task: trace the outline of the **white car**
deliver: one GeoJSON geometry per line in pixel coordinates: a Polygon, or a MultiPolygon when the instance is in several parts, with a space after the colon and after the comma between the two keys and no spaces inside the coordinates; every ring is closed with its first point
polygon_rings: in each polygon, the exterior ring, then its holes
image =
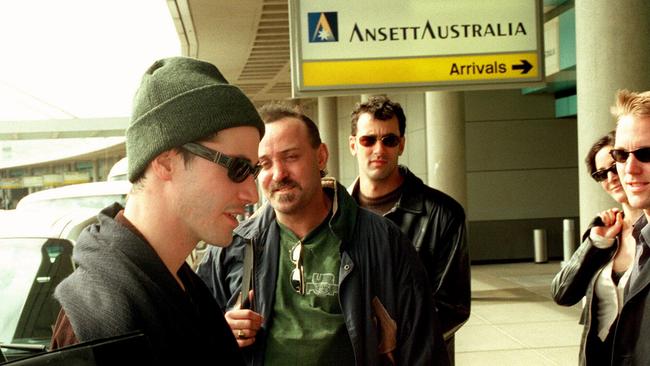
{"type": "Polygon", "coordinates": [[[128,170],[128,161],[126,157],[124,157],[114,164],[110,170],[108,174],[107,181],[127,180],[128,170]]]}
{"type": "Polygon", "coordinates": [[[48,211],[23,209],[4,211],[0,217],[0,298],[2,302],[0,309],[0,361],[4,358],[11,360],[20,358],[45,351],[51,337],[53,325],[61,307],[52,295],[57,285],[74,270],[72,255],[73,245],[83,229],[88,225],[97,221],[98,209],[83,209],[68,211],[48,211]]]}
{"type": "Polygon", "coordinates": [[[18,203],[16,207],[17,211],[26,209],[33,210],[43,209],[48,210],[53,209],[66,211],[67,210],[81,208],[92,208],[101,209],[108,206],[114,202],[118,202],[123,205],[126,201],[126,197],[131,188],[131,183],[124,180],[118,180],[114,181],[108,181],[68,185],[36,192],[23,197],[18,203]]]}

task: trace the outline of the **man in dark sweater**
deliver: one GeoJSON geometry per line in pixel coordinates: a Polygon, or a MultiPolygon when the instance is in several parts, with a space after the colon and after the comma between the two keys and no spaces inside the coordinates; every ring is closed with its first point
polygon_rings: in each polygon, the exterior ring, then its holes
{"type": "Polygon", "coordinates": [[[134,184],[125,207],[115,204],[100,212],[99,222],[85,229],[75,246],[73,257],[78,269],[58,286],[54,295],[62,306],[53,334],[52,348],[139,331],[146,335],[155,358],[150,364],[193,364],[202,363],[238,365],[243,363],[236,341],[209,291],[184,261],[200,240],[224,247],[230,243],[233,229],[238,225],[237,216],[245,213],[244,205],[256,202],[258,197],[254,180],[260,169],[256,166],[258,145],[264,133],[264,126],[252,103],[237,87],[229,85],[215,66],[195,59],[176,57],[157,61],[146,71],[135,97],[131,122],[126,134],[129,180],[134,184]]]}
{"type": "Polygon", "coordinates": [[[426,185],[406,167],[398,165],[398,159],[405,147],[406,118],[401,105],[383,96],[377,96],[357,105],[352,113],[349,145],[352,155],[356,157],[360,175],[348,189],[359,205],[386,217],[395,222],[413,243],[424,266],[433,289],[432,295],[441,323],[451,362],[454,363],[454,334],[470,316],[470,274],[469,257],[465,234],[466,230],[464,210],[460,204],[448,195],[426,185]]]}

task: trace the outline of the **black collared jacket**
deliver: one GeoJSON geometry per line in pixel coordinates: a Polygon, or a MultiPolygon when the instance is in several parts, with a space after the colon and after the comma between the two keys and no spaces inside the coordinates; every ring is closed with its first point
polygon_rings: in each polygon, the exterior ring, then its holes
{"type": "Polygon", "coordinates": [[[572,306],[581,301],[584,296],[586,300],[580,322],[584,324],[579,357],[579,366],[609,364],[606,360],[601,360],[598,351],[593,349],[601,344],[597,336],[597,318],[594,317],[597,312],[598,300],[595,301],[594,286],[600,272],[613,258],[618,248],[618,240],[609,248],[599,248],[595,246],[589,236],[591,229],[598,218],[589,225],[583,236],[583,242],[573,254],[570,259],[555,276],[551,284],[551,293],[555,302],[559,305],[572,306]]]}
{"type": "MultiPolygon", "coordinates": [[[[390,364],[391,359],[398,365],[449,365],[437,315],[433,310],[429,294],[431,290],[422,267],[412,246],[396,225],[366,210],[360,209],[342,186],[330,178],[323,178],[323,189],[332,193],[333,205],[329,226],[335,236],[339,238],[341,260],[339,282],[339,299],[346,327],[352,344],[357,365],[375,365],[390,364]],[[395,321],[394,334],[387,334],[382,326],[395,321]]],[[[224,311],[232,307],[237,301],[241,285],[244,241],[252,241],[255,255],[253,283],[255,293],[253,308],[264,317],[265,321],[257,335],[255,344],[243,349],[248,365],[263,365],[267,335],[273,324],[273,311],[279,259],[279,230],[273,209],[266,204],[235,230],[233,243],[228,248],[210,247],[197,271],[212,291],[224,311]]]]}
{"type": "MultiPolygon", "coordinates": [[[[404,178],[401,197],[395,206],[384,215],[399,226],[412,242],[425,269],[433,289],[433,298],[446,340],[450,337],[469,319],[471,296],[471,280],[469,254],[466,238],[466,217],[463,207],[451,197],[440,191],[426,185],[404,166],[399,166],[400,173],[404,178]]],[[[347,189],[354,196],[359,188],[359,178],[347,189]]]]}
{"type": "Polygon", "coordinates": [[[609,248],[601,249],[594,246],[589,237],[590,228],[597,223],[595,219],[583,236],[583,242],[573,255],[569,261],[555,277],[551,287],[554,300],[561,305],[573,305],[586,296],[585,312],[585,326],[581,342],[580,365],[646,365],[650,364],[650,307],[650,268],[646,262],[650,247],[647,243],[650,238],[650,227],[644,214],[634,225],[633,236],[643,248],[640,267],[631,269],[634,271],[638,269],[638,276],[634,282],[630,279],[625,288],[623,305],[617,320],[609,330],[613,339],[611,359],[607,360],[594,356],[598,343],[592,343],[596,338],[597,320],[595,316],[597,301],[594,295],[594,283],[599,272],[614,256],[618,247],[618,241],[609,248]]]}

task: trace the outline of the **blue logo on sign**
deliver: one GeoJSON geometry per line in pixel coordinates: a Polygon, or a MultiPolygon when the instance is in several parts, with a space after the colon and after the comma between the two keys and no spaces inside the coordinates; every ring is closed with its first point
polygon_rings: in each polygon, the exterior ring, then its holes
{"type": "Polygon", "coordinates": [[[337,12],[310,12],[308,15],[309,42],[313,43],[328,42],[338,42],[338,25],[337,12]]]}

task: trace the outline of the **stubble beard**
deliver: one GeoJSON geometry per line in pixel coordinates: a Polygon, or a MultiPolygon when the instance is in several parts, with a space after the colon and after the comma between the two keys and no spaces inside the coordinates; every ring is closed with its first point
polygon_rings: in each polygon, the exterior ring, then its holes
{"type": "Polygon", "coordinates": [[[282,204],[286,203],[290,203],[295,200],[296,195],[293,193],[283,193],[279,194],[276,194],[276,201],[282,204]]]}
{"type": "Polygon", "coordinates": [[[296,209],[297,201],[298,197],[296,193],[292,192],[281,193],[275,192],[272,196],[271,205],[275,210],[284,214],[290,214],[297,210],[296,209]]]}

